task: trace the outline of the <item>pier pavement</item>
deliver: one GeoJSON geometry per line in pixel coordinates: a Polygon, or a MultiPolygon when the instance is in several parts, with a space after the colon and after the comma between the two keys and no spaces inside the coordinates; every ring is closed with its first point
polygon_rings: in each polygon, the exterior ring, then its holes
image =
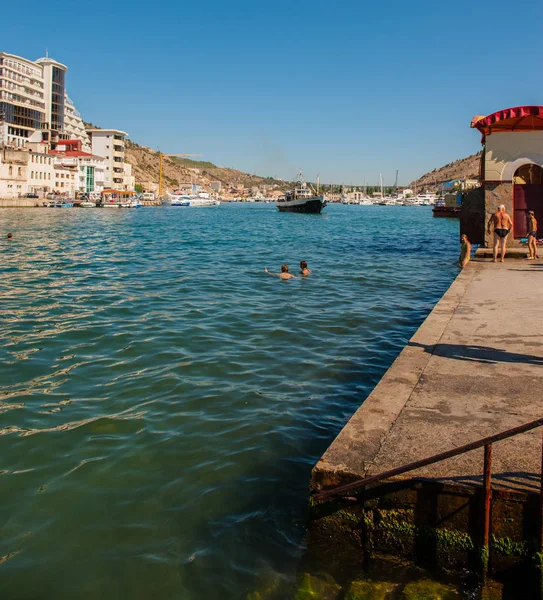
{"type": "MultiPolygon", "coordinates": [[[[311,482],[313,490],[330,488],[416,461],[522,424],[543,416],[543,261],[513,260],[497,263],[479,258],[472,261],[460,274],[367,399],[353,416],[314,468],[311,482]]],[[[538,492],[541,469],[541,429],[537,429],[493,445],[493,487],[529,492],[538,492]]],[[[483,450],[479,449],[396,478],[429,478],[452,484],[478,485],[482,482],[483,450]]]]}

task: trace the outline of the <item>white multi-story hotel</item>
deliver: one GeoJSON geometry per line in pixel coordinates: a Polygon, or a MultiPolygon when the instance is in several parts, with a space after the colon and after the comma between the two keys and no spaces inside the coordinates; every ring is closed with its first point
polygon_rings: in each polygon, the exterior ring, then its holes
{"type": "Polygon", "coordinates": [[[81,119],[72,102],[67,95],[65,83],[67,67],[59,62],[47,57],[33,61],[0,51],[0,146],[25,147],[28,142],[44,142],[53,144],[62,139],[79,139],[90,151],[90,143],[81,119]]]}
{"type": "Polygon", "coordinates": [[[0,52],[0,145],[5,146],[22,147],[36,131],[42,132],[48,127],[46,117],[43,67],[27,59],[6,53],[0,52]]]}
{"type": "Polygon", "coordinates": [[[103,157],[105,161],[104,185],[106,189],[128,190],[133,190],[135,181],[131,171],[131,165],[125,162],[125,138],[129,135],[125,132],[114,129],[103,129],[93,128],[86,130],[91,140],[92,148],[92,154],[103,157]]]}

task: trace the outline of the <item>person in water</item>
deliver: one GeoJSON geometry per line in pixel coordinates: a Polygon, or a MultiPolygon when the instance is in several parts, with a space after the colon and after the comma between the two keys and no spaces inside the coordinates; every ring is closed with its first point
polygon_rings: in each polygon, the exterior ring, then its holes
{"type": "Polygon", "coordinates": [[[7,238],[10,242],[13,238],[12,233],[8,233],[7,236],[7,238]]]}
{"type": "Polygon", "coordinates": [[[529,210],[527,214],[527,220],[528,242],[528,259],[532,260],[538,258],[537,249],[537,235],[538,223],[535,217],[534,211],[529,210]]]}
{"type": "Polygon", "coordinates": [[[283,280],[287,280],[292,278],[296,278],[296,276],[289,273],[289,268],[287,264],[282,264],[281,267],[281,273],[274,273],[270,272],[266,267],[263,272],[269,273],[268,274],[277,276],[281,279],[283,280]]]}
{"type": "Polygon", "coordinates": [[[308,276],[311,272],[312,271],[308,269],[307,262],[304,260],[303,259],[300,263],[301,275],[304,276],[308,276]]]}
{"type": "Polygon", "coordinates": [[[470,260],[471,249],[471,245],[466,234],[462,234],[460,240],[461,238],[461,252],[459,258],[459,265],[463,268],[467,265],[470,260]]]}
{"type": "Polygon", "coordinates": [[[504,205],[500,205],[496,213],[493,214],[490,218],[487,225],[487,233],[490,234],[492,225],[494,228],[494,245],[493,258],[494,262],[497,262],[498,250],[501,250],[501,262],[504,262],[506,250],[506,243],[508,235],[513,230],[513,223],[511,217],[506,213],[504,205]]]}

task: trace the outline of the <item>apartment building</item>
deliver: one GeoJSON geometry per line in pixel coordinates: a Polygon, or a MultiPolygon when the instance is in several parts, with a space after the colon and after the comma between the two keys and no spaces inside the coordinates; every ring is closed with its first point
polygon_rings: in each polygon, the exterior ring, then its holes
{"type": "Polygon", "coordinates": [[[82,151],[90,153],[92,152],[92,147],[90,139],[86,132],[84,123],[80,114],[75,107],[74,103],[66,93],[65,100],[65,109],[64,128],[63,132],[60,136],[61,140],[80,140],[82,144],[82,151]]]}
{"type": "Polygon", "coordinates": [[[28,153],[13,149],[5,148],[0,151],[0,198],[16,198],[22,196],[28,192],[28,186],[27,181],[28,175],[27,171],[28,167],[28,153]]]}
{"type": "Polygon", "coordinates": [[[0,146],[25,147],[28,142],[45,142],[53,145],[60,139],[79,139],[90,148],[90,141],[84,131],[83,123],[67,94],[65,81],[68,67],[48,57],[34,61],[0,51],[0,146]]]}
{"type": "Polygon", "coordinates": [[[44,82],[43,75],[43,68],[32,61],[0,51],[0,146],[22,147],[36,131],[43,132],[48,126],[46,119],[44,82]]]}
{"type": "Polygon", "coordinates": [[[92,154],[103,157],[105,161],[104,183],[105,189],[129,190],[133,190],[135,182],[132,175],[131,166],[125,162],[125,139],[128,135],[127,133],[116,129],[104,129],[92,128],[86,130],[90,138],[92,147],[92,154]]]}
{"type": "Polygon", "coordinates": [[[77,140],[63,140],[58,142],[55,149],[50,152],[54,159],[55,167],[59,176],[57,178],[60,184],[63,178],[61,169],[67,170],[74,175],[73,179],[74,183],[73,188],[76,193],[100,193],[104,188],[105,164],[105,159],[84,151],[82,141],[77,140]]]}

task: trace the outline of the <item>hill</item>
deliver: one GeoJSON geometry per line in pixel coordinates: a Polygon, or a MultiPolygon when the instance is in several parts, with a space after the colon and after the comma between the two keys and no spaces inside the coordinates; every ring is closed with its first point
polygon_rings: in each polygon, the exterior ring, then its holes
{"type": "Polygon", "coordinates": [[[479,179],[481,152],[470,156],[450,163],[425,174],[416,180],[410,183],[408,187],[412,189],[425,190],[437,191],[442,184],[455,179],[479,179]]]}
{"type": "MultiPolygon", "coordinates": [[[[163,156],[163,172],[164,188],[171,190],[179,185],[193,183],[209,188],[211,182],[219,181],[222,185],[225,190],[244,187],[247,191],[256,186],[261,189],[285,189],[289,187],[288,183],[268,177],[252,175],[234,169],[217,166],[210,162],[163,156]]],[[[137,182],[158,182],[159,174],[159,153],[152,149],[127,140],[125,146],[125,161],[132,165],[132,170],[137,182]]]]}

